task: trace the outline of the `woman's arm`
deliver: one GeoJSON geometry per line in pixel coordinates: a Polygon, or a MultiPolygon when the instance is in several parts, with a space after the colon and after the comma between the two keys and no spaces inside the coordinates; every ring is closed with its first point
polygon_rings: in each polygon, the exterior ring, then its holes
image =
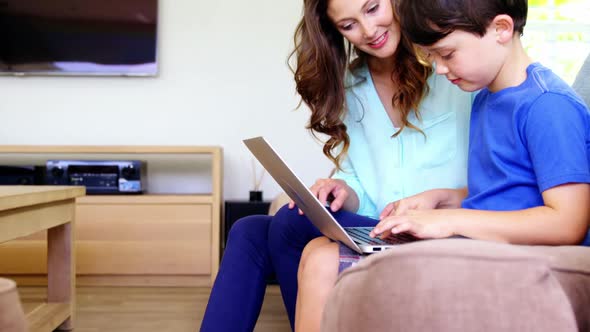
{"type": "Polygon", "coordinates": [[[442,209],[459,208],[463,199],[467,196],[467,188],[462,188],[458,189],[432,189],[388,204],[380,214],[379,219],[382,219],[388,216],[393,216],[404,215],[410,210],[419,210],[442,209]]]}
{"type": "Polygon", "coordinates": [[[383,238],[392,233],[408,232],[420,238],[442,238],[457,235],[465,236],[470,238],[520,244],[536,244],[555,245],[578,244],[582,241],[588,229],[590,214],[590,185],[577,183],[557,186],[542,193],[545,205],[518,211],[489,211],[462,209],[450,209],[422,211],[408,211],[407,215],[401,216],[391,216],[382,220],[371,233],[373,237],[380,234],[383,238]]]}
{"type": "Polygon", "coordinates": [[[369,199],[362,185],[358,175],[353,167],[349,156],[347,156],[340,162],[340,170],[336,170],[330,177],[332,180],[341,181],[348,187],[349,191],[347,196],[344,200],[340,200],[335,194],[330,206],[332,211],[336,211],[341,208],[352,213],[356,213],[367,208],[367,202],[369,199]]]}

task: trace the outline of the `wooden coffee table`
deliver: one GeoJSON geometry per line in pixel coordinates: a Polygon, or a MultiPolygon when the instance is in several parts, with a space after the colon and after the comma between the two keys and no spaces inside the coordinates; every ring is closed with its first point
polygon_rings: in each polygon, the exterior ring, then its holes
{"type": "Polygon", "coordinates": [[[48,281],[47,302],[26,305],[25,308],[30,332],[37,332],[52,331],[56,329],[67,330],[73,330],[75,302],[75,277],[74,230],[75,198],[85,195],[85,188],[74,186],[0,186],[0,243],[35,233],[40,231],[47,230],[47,275],[48,281]]]}

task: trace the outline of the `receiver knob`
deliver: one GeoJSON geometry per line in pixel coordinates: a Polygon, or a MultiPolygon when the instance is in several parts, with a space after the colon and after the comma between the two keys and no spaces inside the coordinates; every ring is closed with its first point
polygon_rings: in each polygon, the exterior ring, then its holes
{"type": "Polygon", "coordinates": [[[136,169],[132,166],[134,165],[127,165],[129,166],[125,166],[122,170],[122,174],[124,178],[130,178],[136,175],[136,169]]]}
{"type": "Polygon", "coordinates": [[[59,166],[58,166],[51,168],[51,173],[54,177],[59,178],[63,176],[64,172],[63,168],[59,166]]]}

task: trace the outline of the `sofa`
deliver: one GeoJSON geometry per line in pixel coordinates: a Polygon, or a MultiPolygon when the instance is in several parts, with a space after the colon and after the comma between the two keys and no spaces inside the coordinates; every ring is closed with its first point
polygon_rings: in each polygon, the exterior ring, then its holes
{"type": "Polygon", "coordinates": [[[581,97],[583,98],[587,105],[590,105],[590,54],[582,66],[572,86],[574,90],[576,90],[581,97]]]}
{"type": "MultiPolygon", "coordinates": [[[[402,331],[407,332],[430,331],[528,331],[543,332],[590,331],[590,247],[578,246],[535,246],[513,245],[465,239],[443,239],[422,241],[403,245],[385,252],[372,255],[341,274],[330,296],[322,318],[322,331],[402,331]]],[[[590,55],[579,73],[573,86],[590,106],[590,55]]]]}
{"type": "Polygon", "coordinates": [[[555,247],[535,246],[520,246],[464,239],[447,239],[441,240],[422,241],[400,246],[384,253],[372,255],[355,266],[343,272],[330,295],[322,320],[322,331],[402,331],[406,332],[433,331],[590,331],[590,248],[574,246],[555,247]]]}

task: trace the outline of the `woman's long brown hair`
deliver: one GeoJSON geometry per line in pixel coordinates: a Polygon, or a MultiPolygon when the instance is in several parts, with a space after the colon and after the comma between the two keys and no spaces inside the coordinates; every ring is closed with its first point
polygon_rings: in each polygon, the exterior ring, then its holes
{"type": "MultiPolygon", "coordinates": [[[[353,50],[327,16],[328,0],[304,0],[304,14],[295,31],[294,40],[295,47],[289,58],[297,57],[294,70],[293,68],[297,91],[312,113],[307,127],[317,138],[317,133],[326,134],[328,138],[323,147],[323,152],[340,170],[340,163],[343,157],[347,153],[350,142],[343,119],[346,107],[345,88],[344,81],[347,68],[353,70],[365,61],[367,55],[357,50],[353,50]],[[352,62],[353,55],[359,56],[352,62]]],[[[398,88],[392,99],[392,105],[400,110],[402,124],[394,136],[399,134],[406,126],[421,131],[408,121],[408,115],[414,110],[419,118],[418,105],[428,90],[426,80],[432,72],[431,67],[420,61],[412,44],[402,35],[400,43],[394,55],[397,65],[391,75],[392,80],[398,88]]],[[[394,9],[394,19],[399,21],[394,9]]]]}

